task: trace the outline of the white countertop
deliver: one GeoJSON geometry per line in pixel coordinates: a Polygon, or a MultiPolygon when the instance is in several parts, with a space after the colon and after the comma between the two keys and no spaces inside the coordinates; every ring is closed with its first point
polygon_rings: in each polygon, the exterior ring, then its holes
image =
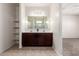
{"type": "Polygon", "coordinates": [[[24,33],[54,33],[52,32],[21,32],[24,33]]]}

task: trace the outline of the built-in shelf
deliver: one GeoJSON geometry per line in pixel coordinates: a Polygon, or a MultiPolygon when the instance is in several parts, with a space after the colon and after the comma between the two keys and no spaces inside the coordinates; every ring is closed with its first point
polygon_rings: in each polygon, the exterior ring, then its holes
{"type": "Polygon", "coordinates": [[[19,35],[19,33],[12,33],[15,35],[19,35]]]}
{"type": "Polygon", "coordinates": [[[19,21],[14,21],[14,23],[19,23],[19,21]]]}
{"type": "Polygon", "coordinates": [[[19,29],[19,27],[14,27],[14,29],[19,29]]]}
{"type": "Polygon", "coordinates": [[[15,33],[13,33],[15,36],[15,40],[13,41],[19,42],[19,21],[18,20],[14,21],[15,27],[12,28],[15,29],[15,33]]]}

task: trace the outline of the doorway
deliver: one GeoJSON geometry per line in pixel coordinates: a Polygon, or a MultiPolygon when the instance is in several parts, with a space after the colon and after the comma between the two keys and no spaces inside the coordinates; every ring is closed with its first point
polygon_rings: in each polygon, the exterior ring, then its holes
{"type": "Polygon", "coordinates": [[[63,14],[62,19],[62,29],[63,43],[63,50],[64,56],[79,56],[79,45],[78,47],[79,43],[79,4],[62,4],[62,10],[63,8],[62,12],[62,16],[63,14]]]}

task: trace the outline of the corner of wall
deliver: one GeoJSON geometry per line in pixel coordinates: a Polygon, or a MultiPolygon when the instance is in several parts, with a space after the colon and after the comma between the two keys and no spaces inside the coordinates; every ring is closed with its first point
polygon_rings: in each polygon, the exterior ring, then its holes
{"type": "Polygon", "coordinates": [[[63,56],[63,54],[58,52],[56,49],[54,50],[58,56],[63,56]]]}

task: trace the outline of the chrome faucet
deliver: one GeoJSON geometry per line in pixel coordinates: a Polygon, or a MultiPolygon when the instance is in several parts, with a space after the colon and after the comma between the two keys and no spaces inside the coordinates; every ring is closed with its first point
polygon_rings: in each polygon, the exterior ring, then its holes
{"type": "Polygon", "coordinates": [[[37,29],[37,33],[39,31],[38,27],[37,29]]]}

